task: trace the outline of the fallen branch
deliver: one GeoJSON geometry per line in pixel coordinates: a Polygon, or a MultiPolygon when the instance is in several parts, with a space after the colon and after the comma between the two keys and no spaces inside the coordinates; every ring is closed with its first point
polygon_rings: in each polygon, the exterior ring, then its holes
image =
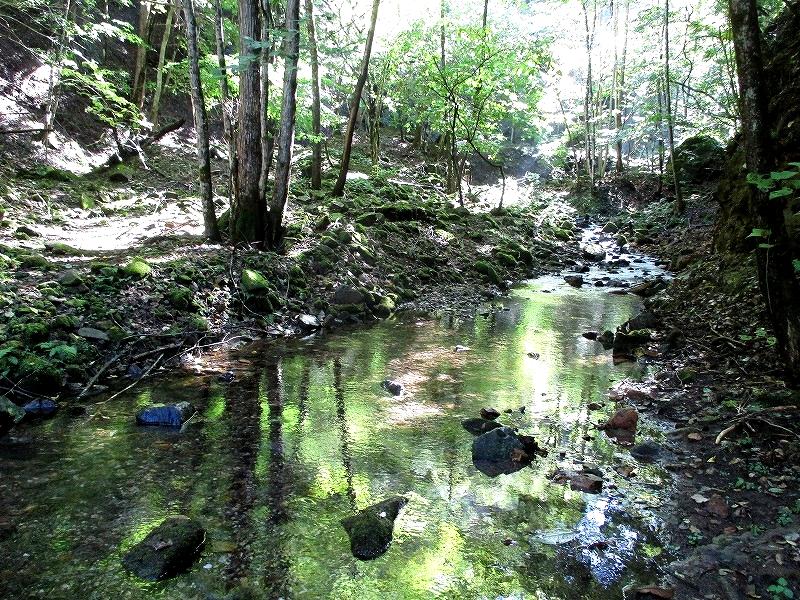
{"type": "Polygon", "coordinates": [[[185,123],[185,119],[179,119],[154,132],[150,135],[145,137],[139,136],[134,137],[122,142],[118,139],[118,137],[115,129],[114,134],[117,145],[117,151],[108,158],[105,163],[93,170],[91,174],[95,174],[104,172],[134,157],[138,157],[142,158],[144,150],[152,145],[168,134],[182,127],[185,123]]]}

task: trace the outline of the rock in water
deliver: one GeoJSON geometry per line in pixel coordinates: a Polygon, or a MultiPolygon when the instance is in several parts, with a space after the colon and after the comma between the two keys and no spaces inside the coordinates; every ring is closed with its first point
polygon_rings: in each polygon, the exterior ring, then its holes
{"type": "Polygon", "coordinates": [[[43,417],[52,416],[58,408],[58,406],[56,402],[50,399],[36,399],[38,400],[33,400],[24,405],[23,409],[27,417],[43,417]]]}
{"type": "Polygon", "coordinates": [[[495,409],[491,407],[485,407],[480,410],[480,414],[483,419],[491,420],[495,420],[500,416],[500,412],[495,409]]]}
{"type": "Polygon", "coordinates": [[[573,287],[579,288],[583,285],[584,281],[582,275],[568,275],[564,277],[564,281],[568,284],[573,287]]]}
{"type": "Polygon", "coordinates": [[[145,408],[137,413],[136,418],[137,424],[144,425],[156,425],[178,427],[182,426],[195,412],[193,405],[188,402],[179,402],[181,403],[166,405],[156,405],[145,408]]]}
{"type": "Polygon", "coordinates": [[[372,560],[384,554],[388,549],[392,540],[394,522],[400,511],[408,500],[402,496],[395,496],[366,508],[355,514],[340,521],[350,538],[352,555],[361,560],[372,560]]]}
{"type": "Polygon", "coordinates": [[[595,494],[601,493],[603,485],[603,479],[599,476],[593,473],[572,471],[563,469],[560,469],[551,475],[551,480],[558,484],[569,483],[571,490],[595,494]]]}
{"type": "Polygon", "coordinates": [[[0,396],[0,437],[4,436],[9,430],[25,416],[25,411],[9,400],[4,396],[0,396]]]}
{"type": "Polygon", "coordinates": [[[188,569],[198,556],[206,541],[205,530],[197,523],[185,516],[169,517],[148,534],[146,538],[130,550],[122,559],[123,566],[138,577],[150,581],[158,581],[172,577],[188,569]]]}
{"type": "Polygon", "coordinates": [[[473,435],[478,436],[492,430],[503,426],[502,424],[495,421],[489,420],[482,418],[472,418],[462,421],[462,427],[473,435]]]}
{"type": "Polygon", "coordinates": [[[606,251],[600,246],[596,244],[590,244],[582,249],[582,255],[584,259],[594,262],[599,262],[605,259],[606,255],[606,251]]]}
{"type": "Polygon", "coordinates": [[[531,457],[526,451],[526,445],[510,427],[498,427],[473,439],[472,452],[473,463],[478,470],[491,478],[501,474],[511,474],[527,466],[531,461],[531,457]]]}
{"type": "Polygon", "coordinates": [[[639,415],[635,408],[625,407],[616,411],[614,415],[604,424],[598,428],[605,430],[606,434],[611,438],[615,438],[617,442],[623,445],[629,445],[634,442],[637,428],[639,415]]]}
{"type": "Polygon", "coordinates": [[[380,386],[391,394],[395,396],[400,396],[404,389],[401,383],[390,380],[383,380],[380,386]]]}

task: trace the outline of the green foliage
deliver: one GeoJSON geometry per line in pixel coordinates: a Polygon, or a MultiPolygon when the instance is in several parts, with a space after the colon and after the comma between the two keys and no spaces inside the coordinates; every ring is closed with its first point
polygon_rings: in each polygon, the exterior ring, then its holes
{"type": "Polygon", "coordinates": [[[789,586],[788,581],[784,578],[779,578],[776,582],[768,587],[767,591],[771,594],[772,600],[778,600],[791,599],[795,597],[793,591],[789,586]]]}

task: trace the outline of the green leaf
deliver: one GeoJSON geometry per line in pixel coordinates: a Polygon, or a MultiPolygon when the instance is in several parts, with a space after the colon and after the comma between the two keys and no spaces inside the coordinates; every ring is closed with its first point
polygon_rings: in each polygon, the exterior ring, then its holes
{"type": "Polygon", "coordinates": [[[795,272],[796,272],[800,273],[800,260],[796,259],[795,259],[792,261],[795,272]]]}
{"type": "Polygon", "coordinates": [[[777,190],[771,191],[769,195],[769,199],[775,199],[791,195],[792,194],[792,190],[788,188],[784,187],[777,190]]]}
{"type": "Polygon", "coordinates": [[[758,245],[759,248],[764,249],[770,249],[776,246],[773,244],[762,243],[758,245]]]}
{"type": "Polygon", "coordinates": [[[770,231],[771,230],[757,228],[753,228],[751,232],[746,238],[764,238],[769,237],[770,231]]]}
{"type": "Polygon", "coordinates": [[[798,171],[782,171],[778,172],[770,172],[770,179],[777,181],[789,179],[793,177],[798,174],[798,171]]]}

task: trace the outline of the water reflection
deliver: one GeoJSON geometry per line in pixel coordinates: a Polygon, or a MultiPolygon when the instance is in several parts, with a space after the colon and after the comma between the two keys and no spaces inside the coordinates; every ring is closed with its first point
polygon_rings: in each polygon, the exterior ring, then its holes
{"type": "Polygon", "coordinates": [[[0,552],[9,559],[0,568],[0,597],[73,597],[75,584],[90,598],[221,598],[231,591],[257,598],[428,598],[432,597],[617,598],[626,583],[652,579],[658,522],[641,498],[645,484],[661,485],[663,474],[653,466],[641,470],[641,483],[625,481],[612,468],[629,459],[592,426],[605,415],[587,411],[613,381],[637,371],[637,365],[615,365],[600,345],[580,337],[581,331],[613,328],[638,310],[636,298],[567,288],[554,279],[517,289],[513,298],[473,321],[396,321],[277,351],[267,348],[250,349],[233,358],[237,378],[228,386],[196,378],[159,382],[133,396],[94,407],[89,418],[75,421],[64,416],[18,433],[36,452],[0,449],[2,516],[16,527],[0,530],[0,552]],[[144,584],[120,571],[120,554],[143,537],[150,526],[171,513],[184,513],[206,524],[210,543],[192,572],[166,583],[144,584]],[[486,405],[502,411],[501,422],[535,436],[550,455],[515,473],[490,479],[471,464],[471,436],[460,425],[486,405]],[[395,524],[395,540],[386,555],[368,564],[354,560],[340,519],[395,494],[410,498],[395,524]],[[143,431],[132,424],[132,415],[141,403],[190,399],[202,411],[202,424],[185,432],[143,431]],[[556,465],[599,464],[608,485],[600,496],[587,496],[547,481],[556,465]],[[379,387],[386,377],[402,382],[408,392],[396,399],[379,387]]]}

